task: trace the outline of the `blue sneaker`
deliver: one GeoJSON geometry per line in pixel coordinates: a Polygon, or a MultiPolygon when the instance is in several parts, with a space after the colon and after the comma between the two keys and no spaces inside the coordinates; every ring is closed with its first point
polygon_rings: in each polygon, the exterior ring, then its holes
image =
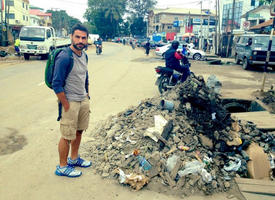
{"type": "Polygon", "coordinates": [[[59,164],[56,168],[55,174],[59,176],[65,176],[73,178],[74,177],[78,177],[82,175],[82,172],[78,170],[75,169],[75,168],[68,165],[63,167],[59,167],[61,166],[59,164]]]}
{"type": "Polygon", "coordinates": [[[92,162],[84,160],[85,159],[80,158],[80,155],[77,159],[73,160],[69,157],[67,162],[69,166],[74,167],[81,167],[86,168],[91,166],[92,164],[92,162]]]}

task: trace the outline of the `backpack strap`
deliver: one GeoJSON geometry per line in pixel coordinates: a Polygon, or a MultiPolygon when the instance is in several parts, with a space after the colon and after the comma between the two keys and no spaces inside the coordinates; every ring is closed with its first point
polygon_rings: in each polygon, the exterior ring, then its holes
{"type": "Polygon", "coordinates": [[[86,52],[84,51],[82,51],[85,55],[87,63],[88,63],[88,56],[86,52]]]}
{"type": "MultiPolygon", "coordinates": [[[[65,76],[66,76],[65,78],[66,80],[68,76],[72,69],[74,64],[73,53],[71,48],[70,47],[67,47],[63,48],[63,52],[64,50],[68,55],[70,58],[70,63],[68,67],[67,65],[67,68],[65,76]]],[[[60,121],[62,117],[62,105],[60,101],[58,104],[58,116],[57,121],[60,121]]]]}
{"type": "Polygon", "coordinates": [[[66,80],[73,67],[74,63],[73,52],[71,48],[69,47],[67,47],[63,49],[65,50],[63,51],[67,52],[67,53],[70,58],[70,65],[68,66],[66,76],[65,78],[66,80]]]}

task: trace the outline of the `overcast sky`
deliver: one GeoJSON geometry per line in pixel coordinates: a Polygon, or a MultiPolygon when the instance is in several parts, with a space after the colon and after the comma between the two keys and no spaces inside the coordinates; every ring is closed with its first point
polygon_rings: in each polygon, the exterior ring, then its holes
{"type": "MultiPolygon", "coordinates": [[[[79,19],[84,22],[83,16],[87,7],[87,4],[88,0],[30,0],[30,4],[36,6],[43,8],[46,10],[48,9],[55,8],[59,9],[66,10],[69,15],[79,19]]],[[[158,7],[173,7],[200,8],[199,3],[197,3],[201,0],[158,0],[157,8],[158,7]]],[[[207,9],[212,8],[214,8],[214,4],[215,0],[203,0],[203,8],[207,9]]]]}

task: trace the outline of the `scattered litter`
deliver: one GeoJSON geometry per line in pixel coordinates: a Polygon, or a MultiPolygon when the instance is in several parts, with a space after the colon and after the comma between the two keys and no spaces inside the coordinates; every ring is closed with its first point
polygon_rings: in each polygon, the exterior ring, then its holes
{"type": "Polygon", "coordinates": [[[161,109],[170,111],[171,112],[174,108],[174,103],[170,101],[166,100],[162,100],[161,99],[160,104],[161,109]]]}
{"type": "MultiPolygon", "coordinates": [[[[215,75],[213,75],[213,74],[209,76],[207,80],[206,86],[211,89],[213,89],[216,94],[220,94],[220,89],[221,91],[222,84],[215,75]]],[[[213,119],[213,116],[212,117],[213,119]]]]}
{"type": "Polygon", "coordinates": [[[238,171],[241,166],[241,160],[238,158],[232,158],[232,160],[230,160],[227,166],[224,166],[224,170],[227,171],[238,171]]]}
{"type": "Polygon", "coordinates": [[[147,184],[149,183],[149,178],[141,174],[137,174],[133,173],[129,174],[125,174],[121,169],[117,169],[116,172],[116,174],[119,174],[119,183],[124,184],[129,184],[133,189],[137,191],[141,189],[147,184]]]}
{"type": "Polygon", "coordinates": [[[138,158],[137,156],[140,165],[142,169],[146,171],[151,169],[152,167],[150,163],[145,159],[147,158],[143,158],[145,157],[139,155],[138,158]]]}
{"type": "Polygon", "coordinates": [[[204,168],[205,164],[200,162],[196,160],[195,161],[189,162],[187,162],[184,166],[184,170],[179,171],[178,174],[181,177],[185,176],[189,174],[199,174],[203,168],[204,168]]]}
{"type": "Polygon", "coordinates": [[[168,158],[166,163],[167,171],[170,172],[172,171],[172,168],[173,170],[179,158],[177,155],[174,155],[168,158]]]}
{"type": "MultiPolygon", "coordinates": [[[[247,151],[251,143],[256,143],[261,147],[261,151],[268,155],[275,147],[275,136],[270,132],[263,132],[256,128],[255,124],[233,118],[223,105],[219,95],[207,86],[202,76],[191,74],[184,83],[178,85],[160,96],[141,101],[138,106],[129,108],[122,112],[110,117],[101,123],[92,131],[91,135],[95,140],[82,144],[94,162],[94,170],[103,177],[111,178],[115,169],[119,168],[126,174],[143,175],[149,177],[148,189],[157,188],[163,188],[163,185],[171,187],[176,191],[186,196],[199,193],[210,194],[228,191],[235,176],[248,177],[249,167],[252,157],[247,151]],[[165,98],[174,103],[174,109],[170,111],[161,109],[159,104],[165,98]]],[[[267,173],[269,178],[270,162],[267,155],[266,160],[268,164],[267,173]]],[[[163,192],[168,190],[159,189],[158,192],[163,192]]]]}

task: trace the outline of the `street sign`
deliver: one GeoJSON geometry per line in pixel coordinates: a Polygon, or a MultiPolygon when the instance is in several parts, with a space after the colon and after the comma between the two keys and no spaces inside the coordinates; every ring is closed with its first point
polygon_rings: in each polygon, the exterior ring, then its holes
{"type": "Polygon", "coordinates": [[[243,25],[244,30],[249,30],[250,26],[250,21],[245,21],[244,20],[243,25]]]}
{"type": "Polygon", "coordinates": [[[173,24],[174,27],[179,27],[179,21],[174,21],[173,24]]]}

